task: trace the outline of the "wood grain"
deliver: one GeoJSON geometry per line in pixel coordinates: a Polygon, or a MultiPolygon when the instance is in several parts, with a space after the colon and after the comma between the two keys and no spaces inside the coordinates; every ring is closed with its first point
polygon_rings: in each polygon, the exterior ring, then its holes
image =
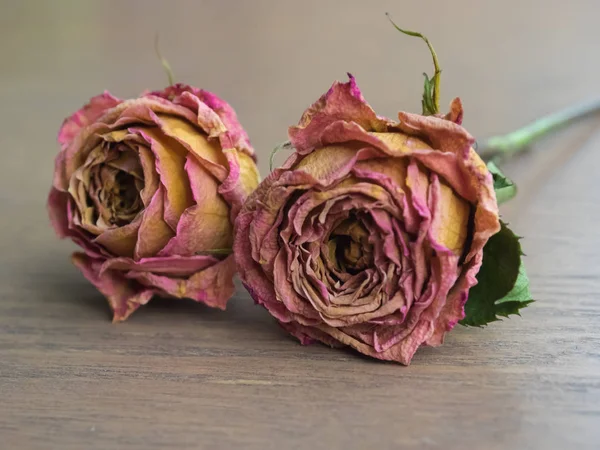
{"type": "Polygon", "coordinates": [[[383,13],[388,10],[400,25],[426,33],[437,49],[443,69],[442,102],[460,94],[466,107],[466,126],[478,137],[509,130],[537,116],[593,95],[600,96],[597,19],[600,9],[597,2],[552,0],[488,2],[461,0],[450,2],[330,0],[280,1],[66,1],[0,0],[0,208],[0,449],[230,449],[371,449],[404,448],[427,449],[600,449],[600,193],[597,176],[600,165],[600,121],[597,117],[547,140],[505,168],[521,184],[520,196],[502,212],[522,236],[533,293],[537,301],[519,317],[479,329],[456,328],[443,347],[420,349],[410,367],[372,361],[349,351],[335,351],[319,345],[302,347],[280,330],[240,287],[227,312],[214,311],[189,301],[154,300],[123,325],[111,325],[106,303],[69,262],[70,243],[56,241],[44,211],[56,151],[55,135],[61,120],[91,96],[105,89],[123,97],[164,85],[166,79],[152,50],[155,31],[161,31],[162,52],[169,59],[178,79],[218,92],[235,106],[260,155],[262,174],[267,173],[270,148],[285,139],[286,127],[296,122],[304,108],[349,70],[354,73],[366,97],[380,113],[391,116],[399,109],[418,111],[422,72],[431,68],[424,43],[398,35],[387,23],[383,13]]]}

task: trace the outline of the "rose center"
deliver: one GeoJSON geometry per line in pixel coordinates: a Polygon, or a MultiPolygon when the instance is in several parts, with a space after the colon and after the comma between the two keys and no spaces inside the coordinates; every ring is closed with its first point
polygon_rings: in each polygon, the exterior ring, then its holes
{"type": "Polygon", "coordinates": [[[373,250],[372,246],[368,241],[368,232],[360,222],[354,218],[350,218],[341,223],[332,232],[328,244],[330,251],[330,257],[335,260],[336,264],[341,270],[354,274],[359,272],[372,265],[373,261],[373,250]]]}
{"type": "Polygon", "coordinates": [[[106,227],[123,226],[131,222],[144,207],[140,193],[144,185],[144,177],[140,162],[137,156],[131,150],[119,151],[110,148],[108,158],[104,161],[91,168],[91,181],[89,185],[88,194],[95,206],[96,223],[102,228],[106,227]]]}
{"type": "Polygon", "coordinates": [[[140,195],[135,183],[135,177],[123,171],[119,171],[115,177],[115,184],[116,196],[112,197],[113,205],[113,209],[116,211],[126,211],[137,212],[141,209],[140,195]]]}

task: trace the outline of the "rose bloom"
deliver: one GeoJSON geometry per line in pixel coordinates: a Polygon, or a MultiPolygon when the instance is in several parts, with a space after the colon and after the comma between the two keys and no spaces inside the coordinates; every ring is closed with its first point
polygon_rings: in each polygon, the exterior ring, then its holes
{"type": "Polygon", "coordinates": [[[367,356],[408,364],[420,345],[437,346],[464,315],[464,306],[482,261],[482,250],[487,240],[499,230],[498,212],[491,175],[472,147],[474,140],[461,125],[462,107],[458,98],[452,104],[451,111],[445,118],[400,112],[396,122],[377,116],[365,101],[352,76],[347,84],[337,83],[304,113],[298,126],[290,127],[289,136],[295,151],[282,167],[273,171],[248,199],[236,221],[234,249],[239,272],[243,282],[256,302],[262,305],[292,334],[304,344],[317,340],[333,346],[348,345],[367,356]]]}
{"type": "Polygon", "coordinates": [[[114,314],[114,321],[122,321],[154,295],[193,299],[214,307],[223,308],[234,290],[232,279],[235,272],[235,262],[230,252],[233,236],[233,222],[245,198],[257,186],[259,179],[252,147],[232,108],[214,94],[184,85],[174,85],[162,91],[147,93],[136,99],[122,101],[107,93],[97,96],[63,123],[58,139],[62,149],[56,159],[54,179],[48,202],[50,218],[58,236],[70,238],[84,250],[73,255],[73,262],[94,285],[106,296],[114,314]]]}

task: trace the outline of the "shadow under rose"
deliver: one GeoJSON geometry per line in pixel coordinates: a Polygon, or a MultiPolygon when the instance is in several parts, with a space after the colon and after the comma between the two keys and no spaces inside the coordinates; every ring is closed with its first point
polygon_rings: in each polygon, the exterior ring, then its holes
{"type": "Polygon", "coordinates": [[[225,310],[210,307],[204,304],[187,298],[181,299],[154,296],[149,303],[136,311],[127,321],[150,321],[167,317],[170,321],[183,320],[221,322],[235,322],[236,326],[256,324],[261,327],[270,326],[278,328],[274,320],[265,310],[255,305],[252,299],[240,284],[236,282],[236,291],[233,296],[228,302],[225,310]]]}
{"type": "Polygon", "coordinates": [[[21,314],[42,314],[46,317],[58,317],[67,318],[71,323],[82,322],[88,323],[96,321],[119,328],[135,327],[135,329],[156,327],[165,330],[172,330],[184,327],[201,327],[216,328],[241,332],[246,338],[250,336],[283,340],[293,340],[263,308],[256,306],[249,295],[236,279],[236,293],[228,302],[226,310],[216,309],[190,299],[167,298],[155,296],[131,315],[125,322],[111,325],[112,314],[106,298],[92,285],[70,261],[70,253],[64,250],[64,245],[53,245],[53,251],[46,251],[37,258],[22,258],[21,264],[13,265],[15,274],[5,273],[1,278],[6,278],[2,289],[8,297],[19,298],[28,297],[28,302],[16,301],[13,308],[19,308],[21,314]]]}
{"type": "MultiPolygon", "coordinates": [[[[10,304],[7,314],[40,319],[43,327],[44,320],[67,320],[71,326],[102,330],[116,337],[123,333],[140,332],[152,335],[165,333],[185,334],[187,339],[227,340],[232,346],[246,340],[257,342],[255,350],[259,351],[259,344],[296,358],[338,360],[353,360],[370,364],[390,364],[362,355],[350,348],[332,349],[325,345],[317,343],[303,347],[298,341],[279,326],[266,310],[256,305],[241,283],[236,281],[236,292],[229,302],[225,311],[215,309],[189,299],[181,299],[153,297],[148,304],[138,309],[125,323],[111,324],[112,315],[106,299],[70,262],[69,254],[62,245],[52,245],[36,258],[24,254],[13,258],[22,262],[1,275],[0,279],[4,279],[0,289],[10,304]]],[[[485,330],[459,327],[448,335],[447,343],[439,348],[423,347],[417,351],[412,365],[454,365],[486,364],[486,357],[500,333],[500,323],[485,330]]]]}
{"type": "Polygon", "coordinates": [[[23,252],[21,257],[13,258],[13,262],[2,275],[0,279],[4,296],[15,300],[15,306],[26,309],[32,314],[43,312],[45,316],[55,312],[72,319],[76,319],[82,314],[86,316],[95,315],[104,320],[110,320],[110,311],[105,299],[81,274],[71,263],[69,253],[58,249],[54,251],[48,251],[33,258],[29,252],[23,252]]]}

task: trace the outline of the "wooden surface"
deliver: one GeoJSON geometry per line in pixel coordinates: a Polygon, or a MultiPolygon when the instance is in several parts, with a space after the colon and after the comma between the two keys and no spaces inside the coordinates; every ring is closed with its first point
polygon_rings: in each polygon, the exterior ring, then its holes
{"type": "Polygon", "coordinates": [[[598,20],[600,7],[597,1],[517,0],[494,1],[458,0],[451,2],[334,0],[86,1],[0,0],[0,448],[11,449],[304,449],[599,449],[600,441],[600,118],[595,118],[541,143],[529,154],[505,167],[521,185],[520,197],[502,213],[523,236],[535,303],[519,317],[479,329],[456,328],[442,348],[419,350],[410,367],[371,361],[354,353],[318,346],[303,347],[287,336],[240,288],[226,312],[213,311],[192,302],[155,300],[122,325],[111,325],[106,302],[68,261],[73,244],[56,240],[45,214],[45,199],[51,182],[56,132],[63,118],[91,96],[107,88],[121,98],[164,85],[166,80],[152,49],[155,32],[160,30],[163,54],[169,58],[178,79],[216,92],[235,105],[258,150],[262,174],[267,174],[269,149],[285,138],[287,126],[296,122],[304,108],[349,70],[356,76],[368,101],[382,114],[392,116],[400,109],[419,111],[422,72],[431,70],[425,44],[393,32],[382,14],[388,10],[401,25],[427,33],[437,49],[443,68],[443,105],[458,94],[466,105],[465,126],[478,137],[508,131],[544,113],[599,94],[598,20]]]}

